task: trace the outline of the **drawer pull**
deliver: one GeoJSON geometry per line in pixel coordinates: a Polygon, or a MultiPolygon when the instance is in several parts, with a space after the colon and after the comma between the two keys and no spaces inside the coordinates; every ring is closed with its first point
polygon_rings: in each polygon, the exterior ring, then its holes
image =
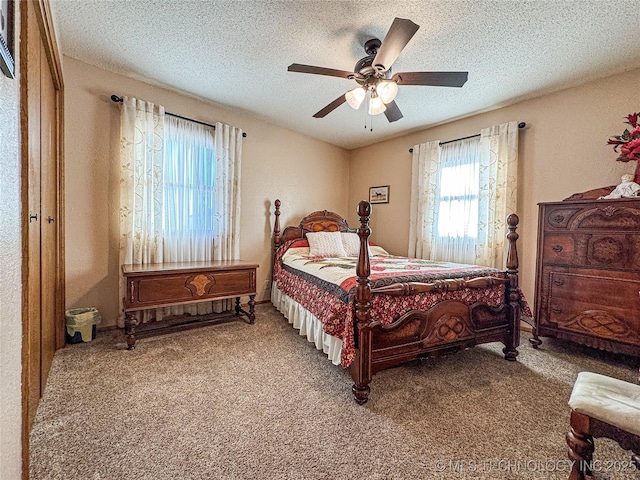
{"type": "Polygon", "coordinates": [[[560,279],[555,279],[553,282],[554,284],[559,286],[564,284],[564,280],[560,279]]]}
{"type": "Polygon", "coordinates": [[[555,313],[560,313],[562,312],[562,308],[554,305],[554,306],[551,307],[551,310],[555,313]]]}
{"type": "Polygon", "coordinates": [[[564,248],[560,245],[554,245],[552,248],[553,251],[559,253],[557,252],[561,252],[563,249],[564,248]]]}

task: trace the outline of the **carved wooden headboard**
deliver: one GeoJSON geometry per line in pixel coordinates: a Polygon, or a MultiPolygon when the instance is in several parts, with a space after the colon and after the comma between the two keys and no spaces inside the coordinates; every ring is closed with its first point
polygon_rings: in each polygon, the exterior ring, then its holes
{"type": "Polygon", "coordinates": [[[274,241],[274,249],[276,249],[285,242],[296,239],[304,239],[307,232],[333,231],[348,232],[356,232],[357,230],[349,227],[346,220],[338,214],[326,210],[314,212],[304,217],[300,222],[298,226],[287,226],[281,234],[280,230],[279,219],[281,201],[276,199],[275,204],[275,212],[276,220],[275,220],[273,237],[274,241]]]}

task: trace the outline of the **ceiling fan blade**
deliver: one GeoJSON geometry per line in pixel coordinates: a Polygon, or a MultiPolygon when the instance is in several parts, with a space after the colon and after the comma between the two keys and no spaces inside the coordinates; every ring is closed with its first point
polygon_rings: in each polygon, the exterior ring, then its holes
{"type": "Polygon", "coordinates": [[[420,27],[410,20],[396,17],[393,22],[374,59],[372,65],[381,69],[387,71],[420,27]]]}
{"type": "Polygon", "coordinates": [[[392,78],[394,80],[400,85],[442,86],[449,87],[462,87],[466,82],[468,78],[468,72],[400,72],[394,74],[392,78]]]}
{"type": "Polygon", "coordinates": [[[346,98],[344,94],[335,100],[313,115],[313,117],[318,118],[323,118],[334,110],[341,105],[346,102],[346,98]]]}
{"type": "Polygon", "coordinates": [[[345,78],[349,79],[354,77],[352,72],[315,66],[313,66],[293,63],[288,67],[288,71],[291,72],[305,73],[323,75],[345,78]]]}
{"type": "Polygon", "coordinates": [[[386,109],[384,113],[389,122],[392,123],[404,117],[400,110],[395,101],[386,104],[386,109]]]}

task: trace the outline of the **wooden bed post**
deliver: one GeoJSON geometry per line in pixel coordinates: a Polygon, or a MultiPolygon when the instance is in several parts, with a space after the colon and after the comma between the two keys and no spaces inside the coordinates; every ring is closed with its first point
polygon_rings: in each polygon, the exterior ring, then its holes
{"type": "Polygon", "coordinates": [[[280,224],[279,220],[280,212],[280,207],[281,203],[279,199],[275,199],[275,219],[273,237],[273,243],[274,255],[280,244],[280,224]]]}
{"type": "Polygon", "coordinates": [[[280,213],[280,207],[281,203],[279,199],[276,199],[274,203],[275,205],[275,218],[273,236],[273,248],[272,252],[271,273],[271,279],[273,284],[273,279],[275,268],[276,257],[276,253],[278,249],[281,244],[280,227],[280,223],[279,219],[280,213]]]}
{"type": "Polygon", "coordinates": [[[362,405],[367,402],[370,391],[369,385],[372,378],[371,367],[372,333],[369,325],[371,321],[370,316],[371,297],[370,274],[370,265],[368,239],[371,233],[369,222],[371,211],[371,204],[363,200],[358,203],[358,214],[360,218],[360,226],[358,230],[358,235],[360,239],[360,247],[356,270],[357,276],[357,281],[355,293],[354,320],[354,339],[356,348],[355,357],[351,365],[351,374],[354,381],[352,392],[357,403],[362,405]]]}
{"type": "Polygon", "coordinates": [[[519,218],[514,212],[507,217],[507,223],[509,232],[507,233],[508,245],[507,259],[506,261],[507,275],[509,282],[506,286],[506,301],[510,307],[510,324],[507,342],[503,351],[506,360],[515,361],[518,354],[517,347],[519,346],[520,332],[520,300],[521,296],[518,281],[518,268],[519,264],[516,243],[519,236],[515,231],[519,222],[519,218]]]}

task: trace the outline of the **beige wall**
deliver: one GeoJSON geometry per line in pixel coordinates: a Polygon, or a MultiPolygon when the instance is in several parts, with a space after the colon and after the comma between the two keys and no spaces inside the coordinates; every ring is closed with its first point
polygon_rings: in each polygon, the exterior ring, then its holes
{"type": "Polygon", "coordinates": [[[242,113],[93,67],[68,57],[63,57],[65,86],[66,264],[66,308],[94,306],[103,314],[102,326],[115,325],[118,312],[118,212],[119,179],[117,162],[119,127],[119,107],[109,99],[111,94],[131,96],[164,105],[167,111],[210,123],[218,121],[241,128],[248,134],[243,143],[242,179],[241,258],[258,263],[258,301],[270,298],[264,288],[270,273],[273,200],[279,198],[282,202],[281,224],[291,221],[297,224],[302,216],[319,208],[326,208],[346,215],[348,192],[348,151],[270,124],[242,113]]]}
{"type": "MultiPolygon", "coordinates": [[[[21,424],[22,420],[21,403],[22,292],[21,217],[22,213],[21,190],[20,130],[19,119],[20,92],[19,65],[16,65],[16,79],[10,79],[0,72],[0,172],[0,252],[2,252],[0,276],[0,366],[0,449],[0,479],[21,479],[21,424]]],[[[15,60],[19,64],[19,11],[15,23],[15,60]]]]}
{"type": "MultiPolygon", "coordinates": [[[[635,171],[635,162],[627,163],[615,162],[616,155],[606,143],[609,136],[621,134],[625,127],[623,117],[640,109],[640,69],[529,100],[478,115],[355,150],[351,152],[349,191],[349,224],[356,224],[355,206],[359,200],[368,198],[368,186],[390,185],[390,203],[374,205],[372,211],[372,238],[395,254],[406,255],[408,247],[408,231],[411,177],[411,156],[408,149],[417,144],[435,140],[444,141],[478,133],[481,128],[510,121],[525,121],[528,127],[520,131],[518,212],[520,219],[518,248],[520,255],[521,285],[528,300],[533,305],[537,225],[537,202],[559,201],[574,193],[618,183],[622,174],[635,171]]],[[[438,93],[434,90],[424,95],[438,93]]],[[[398,101],[402,101],[400,90],[398,101]]]]}
{"type": "Polygon", "coordinates": [[[241,257],[260,263],[258,279],[259,300],[265,300],[264,283],[270,272],[270,241],[272,200],[279,197],[283,203],[282,225],[298,221],[305,213],[324,208],[346,215],[351,225],[357,225],[356,204],[367,197],[369,186],[390,185],[390,204],[374,204],[371,223],[374,240],[396,254],[407,254],[411,161],[408,149],[419,143],[438,139],[447,140],[477,133],[481,128],[509,121],[526,121],[527,127],[520,131],[519,240],[521,283],[526,296],[533,303],[538,202],[560,200],[576,192],[618,183],[621,173],[634,171],[635,165],[616,162],[614,152],[605,144],[609,136],[623,132],[623,116],[640,108],[640,69],[625,73],[358,149],[350,152],[270,124],[257,118],[93,67],[64,57],[66,128],[67,308],[95,305],[104,315],[104,325],[114,325],[117,314],[118,234],[117,211],[118,172],[116,163],[119,109],[109,98],[110,94],[129,95],[163,104],[168,111],[209,122],[220,121],[239,127],[248,133],[243,145],[241,257]]]}

